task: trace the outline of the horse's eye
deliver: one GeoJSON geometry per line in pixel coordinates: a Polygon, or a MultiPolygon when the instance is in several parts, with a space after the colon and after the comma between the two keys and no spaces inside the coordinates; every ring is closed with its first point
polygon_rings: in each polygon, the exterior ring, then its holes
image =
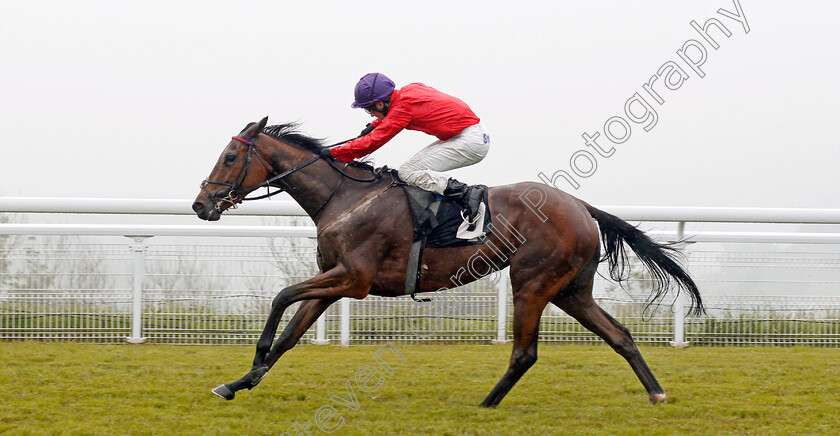
{"type": "Polygon", "coordinates": [[[231,154],[225,156],[224,163],[225,165],[229,165],[233,164],[236,161],[237,157],[238,156],[231,154]]]}

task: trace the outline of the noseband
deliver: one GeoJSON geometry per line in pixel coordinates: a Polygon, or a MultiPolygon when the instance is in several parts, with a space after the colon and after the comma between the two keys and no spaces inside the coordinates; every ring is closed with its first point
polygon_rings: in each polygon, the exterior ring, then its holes
{"type": "Polygon", "coordinates": [[[257,197],[245,198],[249,193],[263,187],[270,188],[271,184],[311,164],[321,158],[317,155],[303,162],[282,173],[272,177],[259,184],[245,189],[240,192],[242,183],[247,179],[252,155],[255,155],[269,175],[273,172],[272,167],[266,163],[256,150],[256,146],[253,141],[236,136],[231,138],[248,146],[248,151],[246,155],[245,161],[233,183],[220,181],[213,181],[206,179],[201,183],[200,188],[206,193],[213,204],[215,209],[218,213],[222,213],[221,206],[229,202],[231,210],[237,208],[239,203],[243,201],[263,199],[283,192],[283,190],[278,188],[277,190],[257,197]],[[229,187],[231,189],[226,196],[219,199],[207,189],[207,184],[212,184],[229,187]]]}

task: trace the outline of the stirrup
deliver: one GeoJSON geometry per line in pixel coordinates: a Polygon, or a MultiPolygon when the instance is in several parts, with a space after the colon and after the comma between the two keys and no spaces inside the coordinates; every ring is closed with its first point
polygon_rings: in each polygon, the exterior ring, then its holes
{"type": "Polygon", "coordinates": [[[470,225],[475,225],[478,220],[480,217],[478,213],[476,213],[476,215],[471,221],[468,216],[465,215],[465,211],[461,209],[460,213],[462,218],[464,222],[466,222],[470,225]]]}
{"type": "Polygon", "coordinates": [[[486,203],[481,203],[478,208],[477,218],[473,219],[471,223],[469,216],[465,213],[460,214],[463,220],[458,227],[456,234],[456,238],[463,240],[474,240],[486,234],[484,230],[484,223],[487,216],[486,203]]]}
{"type": "MultiPolygon", "coordinates": [[[[471,221],[468,216],[465,216],[463,209],[461,212],[461,216],[463,220],[463,221],[467,223],[467,227],[466,230],[470,232],[474,231],[476,229],[479,218],[481,218],[481,215],[476,210],[476,215],[471,221]]],[[[479,203],[479,207],[480,209],[480,205],[479,203]]]]}

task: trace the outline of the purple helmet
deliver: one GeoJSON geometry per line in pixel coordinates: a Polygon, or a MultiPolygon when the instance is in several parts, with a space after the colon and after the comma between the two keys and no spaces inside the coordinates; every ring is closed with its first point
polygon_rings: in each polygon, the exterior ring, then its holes
{"type": "Polygon", "coordinates": [[[368,73],[360,79],[355,88],[354,94],[355,100],[351,105],[352,108],[363,108],[368,107],[389,97],[395,89],[395,83],[383,74],[379,73],[368,73]]]}

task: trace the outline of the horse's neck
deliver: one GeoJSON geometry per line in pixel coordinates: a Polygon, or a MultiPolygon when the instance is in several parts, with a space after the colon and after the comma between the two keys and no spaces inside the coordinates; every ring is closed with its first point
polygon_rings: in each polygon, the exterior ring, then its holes
{"type": "MultiPolygon", "coordinates": [[[[391,184],[385,178],[369,183],[356,182],[346,177],[339,181],[343,177],[324,160],[320,160],[286,177],[282,186],[318,225],[320,221],[333,219],[341,215],[375,191],[382,190],[384,185],[391,184]]],[[[369,172],[352,167],[348,167],[343,170],[357,178],[368,179],[374,176],[369,172]]]]}

